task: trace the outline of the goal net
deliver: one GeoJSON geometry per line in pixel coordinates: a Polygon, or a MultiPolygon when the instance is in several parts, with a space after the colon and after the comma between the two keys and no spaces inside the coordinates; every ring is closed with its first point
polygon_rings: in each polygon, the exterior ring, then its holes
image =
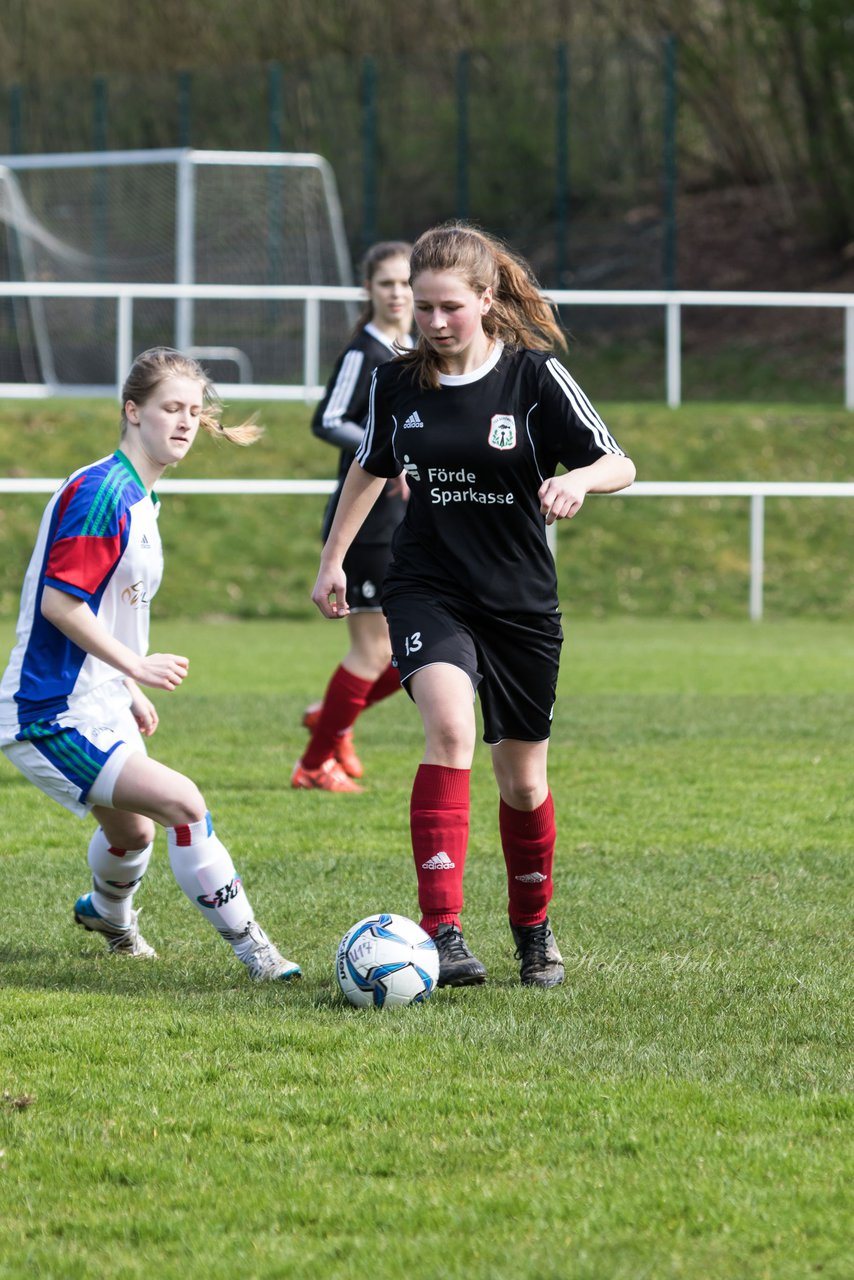
{"type": "MultiPolygon", "coordinates": [[[[22,281],[263,285],[352,285],[352,273],[334,177],[326,160],[311,154],[212,152],[179,150],[0,157],[0,278],[22,281]]],[[[276,383],[301,382],[303,359],[303,305],[302,301],[135,299],[133,310],[133,351],[162,343],[198,353],[220,382],[276,383]]],[[[91,298],[0,299],[0,381],[42,381],[56,388],[115,386],[117,310],[115,300],[91,298]]],[[[332,362],[352,316],[352,303],[321,302],[321,364],[332,362]]]]}

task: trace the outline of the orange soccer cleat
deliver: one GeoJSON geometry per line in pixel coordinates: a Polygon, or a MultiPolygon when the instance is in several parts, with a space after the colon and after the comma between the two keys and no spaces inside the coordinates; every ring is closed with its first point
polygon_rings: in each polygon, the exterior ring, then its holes
{"type": "Polygon", "coordinates": [[[318,790],[343,793],[359,793],[364,790],[347,775],[335,759],[330,757],[316,769],[308,769],[304,767],[301,760],[295,764],[291,777],[291,787],[295,789],[318,790]]]}
{"type": "MultiPolygon", "coordinates": [[[[336,744],[334,750],[334,757],[348,777],[357,779],[363,777],[364,769],[362,763],[355,749],[352,728],[336,738],[336,744]]],[[[302,718],[302,724],[309,732],[313,732],[317,725],[322,708],[322,702],[317,702],[306,708],[302,718]]]]}
{"type": "Polygon", "coordinates": [[[337,738],[334,753],[335,759],[346,774],[353,779],[361,778],[364,772],[362,763],[356,752],[353,740],[353,732],[350,730],[337,738]]]}

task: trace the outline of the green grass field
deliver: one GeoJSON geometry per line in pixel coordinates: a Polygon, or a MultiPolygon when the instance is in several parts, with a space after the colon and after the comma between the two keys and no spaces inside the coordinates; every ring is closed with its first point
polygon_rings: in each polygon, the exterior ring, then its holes
{"type": "MultiPolygon", "coordinates": [[[[829,622],[571,621],[550,763],[560,829],[552,916],[567,962],[567,984],[548,993],[519,988],[507,930],[495,791],[484,747],[475,760],[465,928],[492,977],[486,988],[439,992],[423,1007],[384,1013],[351,1010],[337,995],[332,962],[338,938],[353,921],[376,908],[417,915],[408,838],[408,796],[420,742],[415,708],[399,695],[364,716],[359,733],[369,785],[360,797],[290,792],[286,777],[303,741],[298,718],[343,649],[337,624],[317,621],[155,623],[156,646],[191,654],[191,675],[180,691],[157,699],[163,722],[151,749],[198,780],[264,924],[306,975],[297,987],[256,989],[173,883],[162,836],[140,898],[144,931],[161,953],[158,962],[119,961],[71,923],[71,903],[86,886],[86,826],[49,803],[0,760],[2,904],[0,938],[0,1276],[14,1278],[377,1277],[578,1280],[803,1280],[807,1275],[846,1280],[854,1273],[850,1225],[853,1177],[851,862],[854,671],[850,628],[829,622]]],[[[0,626],[0,648],[9,649],[13,626],[0,626]]]]}

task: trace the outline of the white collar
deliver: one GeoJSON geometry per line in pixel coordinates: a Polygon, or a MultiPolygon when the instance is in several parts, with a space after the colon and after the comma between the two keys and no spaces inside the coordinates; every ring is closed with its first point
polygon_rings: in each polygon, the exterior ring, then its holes
{"type": "Polygon", "coordinates": [[[492,350],[484,363],[473,371],[459,375],[454,375],[439,373],[439,384],[445,386],[459,386],[474,382],[482,378],[496,366],[504,349],[504,343],[500,340],[496,340],[492,350]]]}
{"type": "Polygon", "coordinates": [[[396,340],[390,339],[371,322],[368,322],[364,327],[364,331],[390,350],[393,354],[397,354],[397,348],[410,348],[414,345],[411,335],[407,334],[402,338],[396,340]]]}

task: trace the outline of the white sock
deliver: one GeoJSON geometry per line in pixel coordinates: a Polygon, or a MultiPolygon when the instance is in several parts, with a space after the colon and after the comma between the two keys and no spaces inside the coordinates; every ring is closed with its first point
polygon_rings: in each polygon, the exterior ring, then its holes
{"type": "Polygon", "coordinates": [[[253,920],[253,913],[230,855],[213,831],[211,816],[208,812],[202,821],[166,828],[171,869],[180,887],[201,913],[224,938],[233,946],[243,938],[253,920]]]}
{"type": "Polygon", "coordinates": [[[102,829],[98,827],[91,838],[88,851],[88,863],[93,875],[92,902],[99,915],[120,926],[125,927],[131,925],[132,898],[149,864],[153,849],[152,843],[140,849],[123,849],[110,845],[102,829]]]}

